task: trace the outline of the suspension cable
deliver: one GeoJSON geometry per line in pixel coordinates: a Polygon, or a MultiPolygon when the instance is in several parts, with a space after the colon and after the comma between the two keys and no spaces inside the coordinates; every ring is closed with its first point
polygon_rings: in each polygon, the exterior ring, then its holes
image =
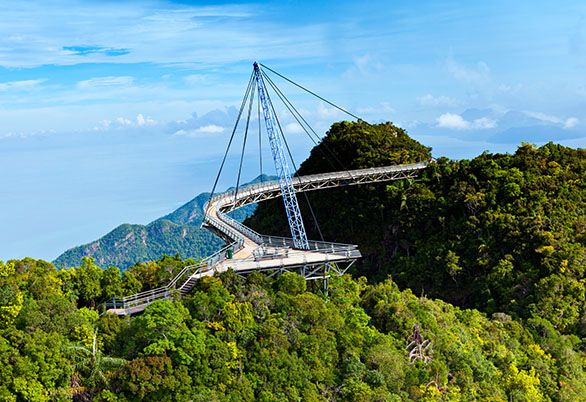
{"type": "MultiPolygon", "coordinates": [[[[296,170],[298,170],[283,130],[275,110],[271,99],[268,95],[268,88],[267,90],[267,98],[276,122],[278,127],[278,131],[285,144],[286,149],[294,169],[296,173],[293,175],[297,177],[299,184],[300,180],[296,170]]],[[[322,241],[325,241],[320,227],[315,214],[308,197],[304,191],[303,193],[305,198],[311,214],[312,218],[314,222],[319,235],[322,241]]]]}
{"type": "Polygon", "coordinates": [[[319,142],[319,137],[312,128],[307,122],[284,95],[272,80],[265,73],[264,77],[280,99],[290,112],[304,131],[315,145],[319,142]],[[313,136],[308,130],[307,128],[316,135],[317,141],[313,136]]]}
{"type": "MultiPolygon", "coordinates": [[[[254,80],[254,74],[252,73],[250,77],[246,91],[239,111],[238,116],[233,129],[231,135],[228,145],[225,152],[217,175],[210,195],[209,200],[211,200],[215,193],[216,187],[218,182],[226,160],[228,154],[236,132],[240,119],[248,97],[254,80]]],[[[204,209],[204,216],[202,222],[205,222],[206,213],[204,209]]]]}
{"type": "Polygon", "coordinates": [[[283,93],[263,70],[263,76],[271,86],[281,100],[285,105],[290,112],[296,119],[313,142],[317,145],[316,141],[312,135],[306,130],[305,126],[307,126],[315,136],[319,142],[319,137],[313,129],[302,116],[286,97],[283,93]],[[302,122],[296,117],[298,116],[302,121],[302,122]]]}
{"type": "MultiPolygon", "coordinates": [[[[268,75],[264,74],[264,77],[293,116],[316,147],[318,143],[308,131],[305,126],[307,126],[319,141],[321,140],[319,136],[312,127],[295,107],[292,103],[270,78],[268,75]]],[[[329,154],[339,165],[345,171],[352,177],[346,166],[342,163],[331,149],[322,141],[323,150],[321,147],[320,149],[323,155],[333,169],[335,170],[336,168],[328,157],[323,149],[325,149],[329,154]]]]}
{"type": "MultiPolygon", "coordinates": [[[[243,163],[253,103],[255,95],[254,71],[250,77],[242,103],[225,152],[209,198],[211,200],[215,192],[220,177],[233,141],[246,104],[248,103],[248,109],[247,118],[240,160],[235,193],[235,200],[236,200],[239,188],[243,163]]],[[[260,72],[295,119],[315,145],[321,140],[319,136],[307,121],[266,73],[261,68],[260,72]]],[[[261,63],[258,64],[290,83],[350,116],[363,122],[364,120],[297,83],[261,63]]],[[[272,112],[278,127],[278,136],[279,132],[286,148],[287,152],[295,170],[295,175],[299,179],[298,169],[294,160],[284,132],[275,110],[274,106],[267,90],[267,98],[272,112]]],[[[258,101],[258,123],[259,163],[260,167],[261,181],[263,180],[262,141],[262,132],[260,114],[260,98],[258,101]]],[[[303,192],[305,198],[317,230],[321,239],[324,240],[323,235],[312,206],[306,193],[303,192]]],[[[327,150],[336,162],[345,170],[346,169],[333,152],[324,144],[323,148],[327,150]]],[[[329,163],[335,168],[327,155],[324,155],[329,163]]]]}
{"type": "Polygon", "coordinates": [[[260,93],[258,93],[257,105],[258,115],[258,135],[259,153],[260,175],[261,182],[265,181],[264,180],[263,173],[262,147],[261,122],[261,108],[260,93]]]}
{"type": "Polygon", "coordinates": [[[253,102],[255,93],[256,86],[253,84],[249,100],[249,104],[247,117],[244,136],[242,149],[237,179],[236,187],[234,195],[234,202],[236,203],[240,182],[242,167],[245,151],[248,136],[248,132],[253,102]]]}
{"type": "MultiPolygon", "coordinates": [[[[313,208],[309,200],[307,192],[302,192],[303,195],[309,208],[310,213],[315,224],[315,226],[322,241],[325,241],[318,221],[313,208]]],[[[290,158],[296,173],[293,175],[299,178],[298,172],[297,174],[298,169],[294,160],[289,146],[286,138],[284,134],[281,129],[281,135],[286,147],[289,157],[290,158]]]]}
{"type": "Polygon", "coordinates": [[[261,63],[258,64],[263,67],[289,82],[294,85],[323,101],[343,112],[359,120],[364,120],[341,107],[340,107],[308,89],[286,77],[261,63]]]}

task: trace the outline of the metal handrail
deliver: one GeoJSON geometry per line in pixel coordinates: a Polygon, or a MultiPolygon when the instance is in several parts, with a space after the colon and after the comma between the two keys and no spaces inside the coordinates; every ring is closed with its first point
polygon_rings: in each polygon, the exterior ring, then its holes
{"type": "MultiPolygon", "coordinates": [[[[346,171],[323,173],[298,177],[293,178],[294,184],[300,185],[326,179],[346,178],[353,179],[357,179],[370,174],[405,171],[420,170],[426,168],[429,164],[428,160],[415,163],[395,165],[392,166],[358,169],[350,171],[346,171]]],[[[261,190],[266,190],[273,189],[274,187],[278,188],[278,180],[273,180],[257,184],[253,184],[239,189],[238,195],[238,199],[243,198],[253,193],[262,192],[261,190]]],[[[204,210],[207,206],[207,204],[212,203],[222,198],[233,198],[234,191],[229,191],[213,196],[204,206],[204,210]]]]}
{"type": "Polygon", "coordinates": [[[203,268],[207,268],[211,269],[217,264],[225,260],[225,255],[230,248],[236,251],[240,250],[243,246],[243,241],[234,241],[213,254],[207,257],[197,264],[190,265],[185,267],[166,285],[132,295],[120,298],[115,298],[105,304],[109,307],[122,305],[124,309],[137,304],[132,302],[157,299],[162,295],[168,298],[169,292],[177,290],[176,283],[188,273],[187,281],[183,282],[179,289],[183,288],[191,276],[197,273],[203,268]]]}
{"type": "MultiPolygon", "coordinates": [[[[358,249],[350,249],[333,253],[329,252],[325,253],[319,251],[295,250],[286,249],[288,253],[277,254],[272,257],[265,258],[261,255],[259,259],[257,256],[252,256],[245,259],[234,260],[232,265],[229,266],[236,271],[248,271],[252,269],[261,269],[261,268],[266,260],[271,260],[271,267],[282,267],[296,265],[290,261],[293,261],[297,255],[305,257],[313,253],[319,253],[322,258],[321,262],[336,261],[340,261],[339,257],[343,257],[345,259],[352,259],[359,258],[361,255],[358,249]],[[338,258],[331,258],[334,256],[338,258]]],[[[307,257],[302,260],[304,264],[308,264],[307,257]]]]}
{"type": "MultiPolygon", "coordinates": [[[[244,235],[256,243],[260,245],[264,244],[269,245],[279,245],[290,248],[294,247],[293,239],[284,237],[274,236],[262,235],[232,218],[220,211],[220,206],[218,206],[216,210],[216,214],[219,220],[223,221],[231,229],[236,229],[237,232],[244,235]]],[[[356,249],[357,245],[353,245],[331,242],[309,240],[310,250],[337,250],[356,249]]],[[[216,226],[215,218],[208,216],[209,223],[211,223],[216,226]]],[[[234,230],[230,230],[230,232],[234,232],[234,230]]]]}

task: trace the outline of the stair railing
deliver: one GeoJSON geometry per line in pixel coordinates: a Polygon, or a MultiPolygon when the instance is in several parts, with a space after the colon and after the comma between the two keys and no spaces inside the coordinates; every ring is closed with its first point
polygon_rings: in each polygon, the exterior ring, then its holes
{"type": "Polygon", "coordinates": [[[198,273],[207,272],[219,263],[227,259],[227,255],[230,249],[235,253],[244,247],[243,241],[234,241],[208,257],[207,257],[197,264],[190,265],[185,267],[166,285],[153,289],[141,292],[128,296],[120,298],[114,298],[110,301],[106,302],[106,309],[117,308],[128,309],[143,304],[149,304],[156,300],[175,297],[178,293],[187,283],[192,276],[198,273]]]}

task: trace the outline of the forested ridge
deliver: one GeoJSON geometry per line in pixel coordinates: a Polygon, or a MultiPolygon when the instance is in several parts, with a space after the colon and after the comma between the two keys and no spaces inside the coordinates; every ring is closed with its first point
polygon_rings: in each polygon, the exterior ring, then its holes
{"type": "MultiPolygon", "coordinates": [[[[203,206],[211,194],[203,192],[171,213],[155,220],[147,225],[133,224],[122,224],[100,238],[87,244],[71,248],[56,258],[53,262],[57,267],[69,267],[78,266],[84,257],[92,257],[98,265],[106,267],[113,265],[123,270],[139,262],[158,259],[163,255],[173,255],[177,254],[184,258],[202,258],[213,253],[222,247],[223,241],[210,231],[201,227],[203,215],[203,206]]],[[[240,221],[250,215],[257,206],[253,204],[232,212],[231,216],[240,221]]],[[[257,178],[246,185],[262,180],[271,180],[270,176],[265,175],[257,178]]]]}
{"type": "MultiPolygon", "coordinates": [[[[310,283],[290,272],[273,279],[257,273],[244,279],[231,272],[199,280],[191,294],[175,302],[166,300],[153,303],[140,315],[122,318],[103,312],[102,303],[114,297],[154,288],[165,283],[193,260],[167,256],[157,260],[138,263],[121,272],[117,267],[101,268],[90,258],[84,258],[79,266],[59,270],[47,262],[28,258],[0,263],[0,401],[351,401],[586,401],[586,254],[586,152],[550,143],[538,148],[524,143],[514,154],[483,154],[471,160],[453,161],[441,157],[416,180],[356,186],[308,194],[326,240],[357,243],[365,257],[350,275],[331,278],[327,293],[319,282],[310,283]]],[[[431,150],[410,138],[405,131],[389,123],[377,124],[337,122],[300,168],[302,174],[429,160],[431,150]]],[[[264,233],[288,234],[279,199],[262,203],[248,223],[264,233]]],[[[299,197],[311,238],[320,238],[303,198],[299,197]]]]}
{"type": "MultiPolygon", "coordinates": [[[[442,158],[431,164],[418,179],[321,191],[308,194],[323,234],[328,240],[358,244],[365,258],[354,269],[355,275],[364,275],[372,281],[380,281],[390,276],[401,287],[467,308],[477,308],[489,314],[503,312],[524,319],[534,316],[546,319],[564,333],[586,337],[586,151],[549,143],[540,147],[522,143],[514,154],[493,154],[486,152],[471,160],[456,161],[442,158]]],[[[384,164],[411,162],[427,158],[424,148],[390,123],[372,126],[365,123],[335,123],[328,134],[300,167],[300,175],[332,170],[325,156],[329,153],[344,155],[349,168],[369,167],[384,164]]],[[[281,205],[275,200],[261,204],[247,223],[262,233],[286,233],[287,227],[281,205]]],[[[301,206],[312,239],[320,236],[301,196],[301,206]]]]}

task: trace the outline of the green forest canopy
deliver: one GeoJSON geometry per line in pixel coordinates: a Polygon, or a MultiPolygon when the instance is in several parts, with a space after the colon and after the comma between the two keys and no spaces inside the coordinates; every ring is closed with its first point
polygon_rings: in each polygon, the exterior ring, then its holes
{"type": "MultiPolygon", "coordinates": [[[[151,304],[142,315],[124,318],[100,312],[99,305],[113,297],[161,286],[192,260],[166,256],[159,260],[136,264],[122,273],[115,266],[103,270],[86,257],[77,268],[58,270],[50,263],[29,258],[0,264],[0,400],[13,401],[150,401],[282,401],[329,400],[352,401],[404,400],[573,401],[586,399],[585,243],[586,239],[586,152],[549,143],[539,148],[524,144],[513,155],[485,153],[469,161],[437,160],[416,180],[329,190],[309,194],[325,237],[330,241],[356,242],[366,257],[351,276],[331,278],[328,296],[296,274],[285,274],[276,279],[253,273],[244,280],[231,272],[200,280],[191,294],[176,303],[166,300],[151,304]]],[[[327,162],[326,152],[335,153],[347,169],[428,160],[431,152],[392,124],[336,123],[300,169],[302,175],[339,169],[327,162]]],[[[279,201],[263,203],[249,222],[264,233],[287,234],[279,201]]],[[[317,229],[307,224],[311,237],[316,238],[317,229]]]]}
{"type": "MultiPolygon", "coordinates": [[[[365,257],[353,272],[357,275],[365,275],[369,280],[380,281],[391,276],[401,288],[410,288],[415,294],[425,294],[466,308],[477,308],[488,313],[503,312],[522,318],[534,316],[545,318],[562,332],[586,337],[586,152],[551,143],[538,148],[525,143],[513,154],[483,154],[471,160],[454,161],[442,158],[430,165],[419,179],[327,190],[307,193],[326,240],[357,244],[365,257]]],[[[299,167],[301,175],[328,171],[327,152],[343,156],[350,168],[361,168],[381,164],[413,162],[429,157],[427,149],[408,137],[405,132],[389,123],[378,125],[345,122],[334,124],[321,144],[312,150],[311,156],[299,167]]],[[[261,203],[247,224],[262,233],[285,235],[288,229],[279,199],[261,203]]],[[[320,238],[301,196],[302,210],[311,238],[320,238]]]]}
{"type": "Polygon", "coordinates": [[[29,259],[0,264],[0,399],[4,401],[64,401],[68,400],[123,401],[380,401],[490,400],[495,401],[577,401],[586,395],[585,357],[578,336],[560,334],[546,319],[532,318],[522,323],[502,313],[489,317],[476,310],[460,309],[441,301],[415,296],[410,290],[402,291],[389,279],[373,285],[348,276],[331,278],[328,296],[308,286],[303,278],[290,272],[275,279],[253,273],[245,280],[230,272],[200,280],[190,295],[176,302],[165,300],[150,304],[142,315],[123,318],[110,314],[100,314],[94,307],[114,293],[135,291],[137,283],[153,281],[152,272],[169,272],[181,261],[168,258],[148,264],[152,269],[131,270],[121,276],[117,269],[100,270],[87,258],[81,267],[57,271],[50,263],[29,259]]]}

